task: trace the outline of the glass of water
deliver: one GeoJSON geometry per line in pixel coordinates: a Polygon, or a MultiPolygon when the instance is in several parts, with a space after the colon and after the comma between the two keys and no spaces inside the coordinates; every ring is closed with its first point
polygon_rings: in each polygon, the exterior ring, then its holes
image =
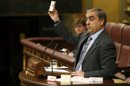
{"type": "Polygon", "coordinates": [[[53,68],[57,68],[57,60],[53,59],[54,60],[50,60],[50,67],[54,66],[53,67],[53,68]]]}

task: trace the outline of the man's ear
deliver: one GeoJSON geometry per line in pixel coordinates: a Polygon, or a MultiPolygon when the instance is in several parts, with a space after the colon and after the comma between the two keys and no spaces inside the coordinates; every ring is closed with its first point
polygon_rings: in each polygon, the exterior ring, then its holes
{"type": "Polygon", "coordinates": [[[101,25],[102,27],[104,24],[104,19],[100,19],[101,25]]]}

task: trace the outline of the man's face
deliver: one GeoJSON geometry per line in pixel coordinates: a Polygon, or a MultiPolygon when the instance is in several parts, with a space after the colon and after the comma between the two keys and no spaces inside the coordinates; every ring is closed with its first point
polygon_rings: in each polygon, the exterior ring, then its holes
{"type": "Polygon", "coordinates": [[[78,33],[78,35],[85,31],[86,30],[86,26],[81,25],[83,24],[77,24],[79,25],[75,25],[75,31],[77,35],[78,33]]]}
{"type": "Polygon", "coordinates": [[[102,28],[104,20],[103,19],[99,19],[96,13],[97,12],[90,12],[86,13],[87,20],[86,23],[88,32],[93,33],[94,33],[98,31],[102,28]]]}

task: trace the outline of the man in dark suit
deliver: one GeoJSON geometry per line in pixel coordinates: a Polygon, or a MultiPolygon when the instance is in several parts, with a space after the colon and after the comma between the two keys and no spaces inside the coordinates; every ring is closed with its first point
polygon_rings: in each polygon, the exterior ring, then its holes
{"type": "Polygon", "coordinates": [[[98,8],[92,8],[94,9],[87,10],[86,16],[87,20],[86,22],[87,28],[88,31],[83,35],[79,37],[74,36],[64,25],[60,19],[57,10],[55,10],[52,12],[48,12],[49,15],[54,22],[54,29],[57,33],[58,34],[63,37],[67,40],[71,42],[78,43],[76,54],[76,59],[74,69],[76,70],[71,74],[74,76],[91,77],[103,77],[104,79],[108,79],[112,78],[115,73],[116,69],[116,49],[114,43],[108,35],[105,29],[104,30],[107,19],[107,16],[105,12],[102,9],[98,8]],[[92,40],[89,40],[90,39],[92,40]]]}

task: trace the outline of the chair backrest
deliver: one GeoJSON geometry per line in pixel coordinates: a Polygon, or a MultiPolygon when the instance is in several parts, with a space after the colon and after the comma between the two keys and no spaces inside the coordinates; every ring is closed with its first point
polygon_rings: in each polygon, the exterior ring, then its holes
{"type": "Polygon", "coordinates": [[[129,65],[130,61],[130,26],[125,26],[122,32],[122,45],[120,55],[120,61],[118,65],[120,67],[127,67],[129,65]]]}
{"type": "Polygon", "coordinates": [[[112,25],[116,24],[114,23],[106,23],[106,24],[105,28],[109,36],[111,37],[111,29],[112,25]]]}
{"type": "Polygon", "coordinates": [[[118,63],[120,58],[120,54],[122,45],[121,41],[122,43],[122,33],[123,29],[125,26],[125,24],[119,23],[107,23],[105,28],[108,33],[109,36],[111,37],[115,44],[117,52],[117,56],[116,61],[118,63]]]}

